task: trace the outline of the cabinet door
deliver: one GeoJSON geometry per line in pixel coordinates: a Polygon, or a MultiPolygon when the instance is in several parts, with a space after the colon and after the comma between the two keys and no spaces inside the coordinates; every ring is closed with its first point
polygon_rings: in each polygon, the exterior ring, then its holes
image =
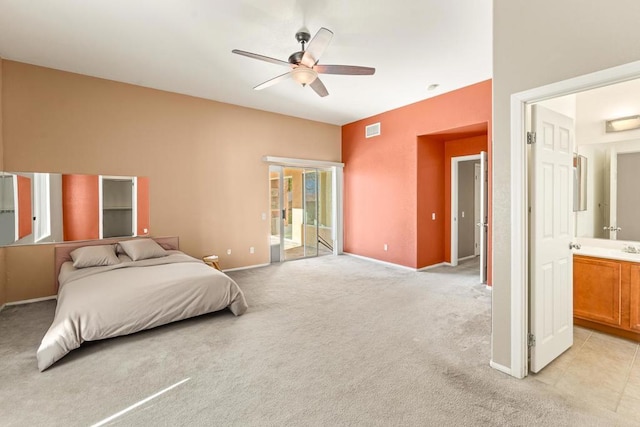
{"type": "Polygon", "coordinates": [[[640,265],[631,265],[630,272],[630,294],[629,298],[630,308],[630,329],[636,332],[640,332],[640,265]]]}
{"type": "Polygon", "coordinates": [[[621,294],[621,262],[575,256],[574,261],[574,316],[584,319],[615,326],[621,326],[620,298],[621,294]]]}

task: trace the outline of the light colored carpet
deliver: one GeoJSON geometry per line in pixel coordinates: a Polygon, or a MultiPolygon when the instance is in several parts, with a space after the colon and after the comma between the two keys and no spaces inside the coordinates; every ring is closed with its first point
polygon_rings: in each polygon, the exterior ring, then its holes
{"type": "Polygon", "coordinates": [[[412,272],[346,256],[326,256],[230,273],[243,289],[251,308],[238,319],[226,311],[172,324],[130,336],[85,344],[43,373],[37,371],[35,352],[52,319],[55,305],[54,301],[6,308],[0,315],[0,425],[89,425],[102,420],[182,380],[191,379],[114,420],[114,425],[296,425],[361,425],[365,426],[422,425],[632,425],[616,414],[567,399],[540,382],[530,379],[516,380],[490,368],[490,292],[478,283],[477,269],[464,263],[456,270],[445,266],[423,272],[412,272]]]}

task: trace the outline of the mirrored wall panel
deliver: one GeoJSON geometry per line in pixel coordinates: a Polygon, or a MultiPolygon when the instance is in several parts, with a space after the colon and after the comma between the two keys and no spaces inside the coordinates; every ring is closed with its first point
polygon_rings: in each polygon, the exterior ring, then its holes
{"type": "Polygon", "coordinates": [[[0,172],[0,246],[34,244],[144,235],[149,235],[149,179],[145,177],[135,177],[69,174],[42,173],[0,172]]]}
{"type": "Polygon", "coordinates": [[[640,210],[640,192],[637,187],[640,180],[640,141],[624,141],[622,142],[589,144],[578,146],[578,153],[586,158],[589,165],[586,176],[586,185],[587,201],[585,211],[577,212],[576,223],[576,235],[580,237],[601,238],[606,239],[632,241],[640,241],[640,222],[637,217],[640,210]]]}

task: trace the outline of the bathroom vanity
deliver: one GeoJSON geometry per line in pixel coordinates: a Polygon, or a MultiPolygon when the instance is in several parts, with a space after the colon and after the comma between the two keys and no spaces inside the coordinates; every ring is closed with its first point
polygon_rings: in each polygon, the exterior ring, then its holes
{"type": "Polygon", "coordinates": [[[594,247],[584,247],[574,253],[573,262],[573,278],[574,324],[597,330],[640,342],[640,254],[634,253],[628,253],[618,249],[594,247]]]}

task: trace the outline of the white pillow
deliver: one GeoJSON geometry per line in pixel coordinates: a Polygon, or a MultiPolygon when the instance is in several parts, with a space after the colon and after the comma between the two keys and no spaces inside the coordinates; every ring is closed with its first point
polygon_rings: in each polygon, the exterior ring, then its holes
{"type": "Polygon", "coordinates": [[[119,242],[118,244],[124,253],[130,257],[134,261],[167,256],[168,254],[160,245],[153,240],[144,238],[146,239],[138,239],[119,242]]]}
{"type": "Polygon", "coordinates": [[[73,267],[78,268],[83,268],[99,266],[106,266],[120,263],[115,251],[115,245],[97,245],[93,246],[87,246],[78,248],[72,251],[70,255],[73,261],[73,267]]]}

